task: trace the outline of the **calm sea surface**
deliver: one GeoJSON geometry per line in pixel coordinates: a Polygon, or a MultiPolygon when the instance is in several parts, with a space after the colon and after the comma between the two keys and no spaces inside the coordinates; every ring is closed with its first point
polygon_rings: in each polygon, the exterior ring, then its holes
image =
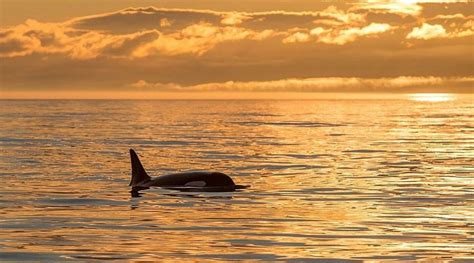
{"type": "Polygon", "coordinates": [[[414,99],[379,100],[243,101],[84,101],[77,100],[27,101],[0,101],[0,260],[123,260],[219,261],[234,260],[299,261],[325,259],[369,260],[412,260],[427,259],[473,261],[474,181],[474,105],[472,98],[460,97],[445,101],[444,97],[426,100],[414,97],[414,99]],[[187,193],[161,189],[144,190],[141,197],[131,197],[128,185],[130,179],[129,148],[136,149],[150,175],[193,170],[213,170],[228,173],[239,184],[252,185],[249,189],[231,193],[187,193]]]}

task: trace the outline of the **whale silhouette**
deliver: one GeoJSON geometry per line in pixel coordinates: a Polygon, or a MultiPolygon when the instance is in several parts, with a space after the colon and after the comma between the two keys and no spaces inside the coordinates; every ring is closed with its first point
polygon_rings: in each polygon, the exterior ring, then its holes
{"type": "Polygon", "coordinates": [[[229,192],[246,188],[249,186],[240,185],[236,185],[232,179],[226,174],[218,172],[187,172],[164,175],[152,178],[148,175],[140,161],[138,156],[134,150],[130,149],[132,172],[131,180],[129,186],[132,186],[132,196],[134,191],[143,190],[152,187],[159,187],[169,189],[184,191],[220,192],[229,192]]]}

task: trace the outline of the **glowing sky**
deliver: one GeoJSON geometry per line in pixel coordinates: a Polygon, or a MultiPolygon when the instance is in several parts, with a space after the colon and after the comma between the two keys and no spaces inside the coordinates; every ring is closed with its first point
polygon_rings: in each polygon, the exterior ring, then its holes
{"type": "Polygon", "coordinates": [[[97,92],[112,94],[120,92],[177,92],[306,92],[472,92],[474,83],[474,7],[472,2],[446,1],[429,1],[341,2],[245,0],[233,1],[197,1],[59,0],[0,0],[1,16],[0,44],[1,74],[0,84],[2,97],[8,97],[12,94],[31,94],[59,92],[97,92]]]}

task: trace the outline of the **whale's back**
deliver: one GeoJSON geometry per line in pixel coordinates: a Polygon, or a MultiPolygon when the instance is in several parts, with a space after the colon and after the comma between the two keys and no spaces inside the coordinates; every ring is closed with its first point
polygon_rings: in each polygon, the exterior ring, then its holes
{"type": "Polygon", "coordinates": [[[229,186],[235,186],[234,181],[227,175],[223,173],[217,172],[187,172],[185,173],[179,173],[163,175],[153,179],[151,182],[150,186],[158,186],[162,187],[171,186],[193,186],[206,187],[229,186]]]}

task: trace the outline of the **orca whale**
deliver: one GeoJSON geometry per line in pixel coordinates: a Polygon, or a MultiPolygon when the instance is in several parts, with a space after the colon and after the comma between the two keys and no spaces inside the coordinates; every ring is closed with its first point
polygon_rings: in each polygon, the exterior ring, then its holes
{"type": "Polygon", "coordinates": [[[164,175],[152,178],[147,173],[141,163],[138,156],[134,150],[130,149],[132,173],[130,184],[128,185],[132,187],[132,192],[135,191],[147,189],[151,187],[158,187],[175,190],[186,191],[218,192],[229,192],[241,189],[247,188],[247,186],[240,185],[236,185],[232,179],[226,174],[218,172],[187,172],[164,175]]]}

